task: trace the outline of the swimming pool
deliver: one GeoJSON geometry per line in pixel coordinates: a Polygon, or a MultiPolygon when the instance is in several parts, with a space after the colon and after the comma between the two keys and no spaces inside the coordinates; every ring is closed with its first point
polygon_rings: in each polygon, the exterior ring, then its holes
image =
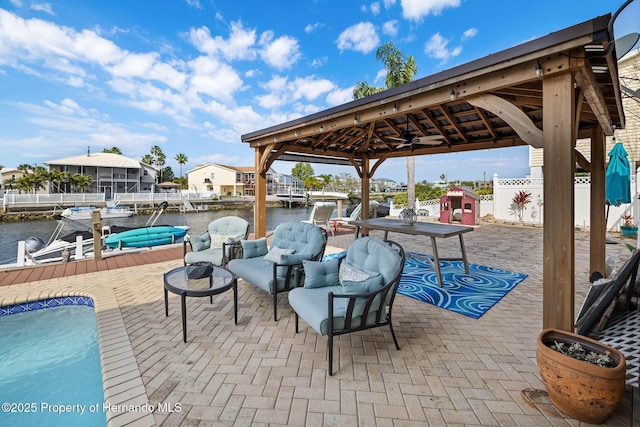
{"type": "Polygon", "coordinates": [[[106,417],[102,406],[104,400],[95,315],[92,299],[85,297],[65,297],[0,308],[0,388],[0,426],[44,425],[85,426],[106,426],[106,417]]]}

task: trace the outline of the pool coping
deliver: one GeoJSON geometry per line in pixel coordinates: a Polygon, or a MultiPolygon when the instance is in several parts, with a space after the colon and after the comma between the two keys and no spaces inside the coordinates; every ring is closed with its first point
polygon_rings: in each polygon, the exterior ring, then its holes
{"type": "Polygon", "coordinates": [[[103,407],[106,415],[107,426],[112,427],[124,426],[134,422],[138,425],[156,426],[155,419],[136,359],[118,302],[113,290],[107,288],[76,284],[65,288],[59,280],[44,284],[41,289],[26,289],[22,283],[3,287],[3,294],[0,298],[0,306],[14,305],[55,298],[77,296],[88,297],[94,301],[104,397],[103,407]]]}

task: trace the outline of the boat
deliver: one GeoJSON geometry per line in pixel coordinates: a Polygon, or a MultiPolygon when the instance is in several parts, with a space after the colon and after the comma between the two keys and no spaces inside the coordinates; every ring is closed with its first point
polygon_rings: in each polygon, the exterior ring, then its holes
{"type": "MultiPolygon", "coordinates": [[[[34,264],[73,259],[80,259],[93,252],[93,231],[90,226],[85,223],[59,215],[54,215],[58,223],[48,242],[38,237],[30,237],[24,241],[24,251],[28,264],[34,264]],[[79,224],[84,230],[77,230],[62,236],[62,232],[69,223],[79,224]]],[[[101,237],[105,242],[105,246],[101,245],[102,249],[125,248],[139,248],[155,246],[173,243],[184,236],[188,232],[189,226],[170,226],[166,225],[156,226],[156,221],[168,206],[167,202],[162,202],[156,209],[143,227],[132,228],[113,225],[103,226],[100,233],[101,237]]]]}
{"type": "MultiPolygon", "coordinates": [[[[90,229],[78,230],[62,235],[62,232],[69,221],[66,217],[57,216],[58,223],[48,242],[38,237],[30,237],[25,240],[25,251],[30,264],[35,264],[58,261],[66,259],[80,259],[76,254],[79,248],[82,254],[86,254],[93,251],[93,231],[90,229]]],[[[125,231],[131,228],[114,225],[110,226],[104,226],[101,230],[101,237],[104,237],[112,233],[125,231]]]]}
{"type": "Polygon", "coordinates": [[[308,201],[308,196],[304,188],[301,188],[293,186],[279,186],[276,191],[274,195],[278,199],[286,204],[295,204],[304,203],[308,201]]]}
{"type": "Polygon", "coordinates": [[[155,246],[175,243],[178,239],[183,238],[187,232],[187,227],[163,226],[147,227],[137,228],[118,233],[112,234],[105,237],[104,242],[107,247],[120,249],[133,247],[134,248],[150,247],[155,246]]]}
{"type": "MultiPolygon", "coordinates": [[[[64,209],[60,215],[66,218],[76,220],[91,220],[93,212],[98,209],[94,206],[89,206],[85,207],[72,207],[64,209]]],[[[99,209],[101,219],[120,218],[124,218],[132,216],[134,212],[130,210],[117,205],[115,206],[109,206],[99,209]]]]}

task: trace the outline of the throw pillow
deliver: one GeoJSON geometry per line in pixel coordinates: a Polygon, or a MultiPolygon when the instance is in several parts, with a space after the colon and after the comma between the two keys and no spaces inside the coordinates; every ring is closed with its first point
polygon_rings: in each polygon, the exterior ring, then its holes
{"type": "Polygon", "coordinates": [[[210,247],[211,249],[215,249],[222,248],[224,242],[225,243],[231,243],[231,240],[237,235],[233,234],[214,234],[210,236],[211,238],[211,242],[210,247]]]}
{"type": "Polygon", "coordinates": [[[339,280],[341,284],[345,281],[360,282],[365,280],[371,276],[369,274],[354,267],[345,261],[340,265],[339,272],[339,280]]]}
{"type": "Polygon", "coordinates": [[[339,269],[340,259],[334,259],[329,261],[323,262],[304,260],[302,262],[305,276],[304,287],[308,289],[339,285],[339,269]]]}
{"type": "Polygon", "coordinates": [[[274,247],[272,247],[264,257],[264,260],[272,262],[278,264],[282,264],[282,255],[289,255],[294,253],[296,251],[293,249],[289,249],[274,247]]]}
{"type": "Polygon", "coordinates": [[[255,240],[241,240],[241,244],[243,251],[243,259],[259,257],[266,255],[268,251],[266,239],[265,237],[255,240]]]}
{"type": "Polygon", "coordinates": [[[192,249],[192,250],[196,252],[204,250],[210,247],[209,233],[203,233],[202,235],[190,237],[190,241],[192,249]]]}
{"type": "MultiPolygon", "coordinates": [[[[342,282],[342,288],[343,294],[349,295],[369,293],[378,290],[383,284],[383,278],[380,274],[376,274],[362,281],[350,281],[346,280],[342,282]]],[[[334,316],[342,316],[346,315],[349,299],[342,299],[335,300],[334,316]]],[[[354,318],[362,315],[367,301],[365,298],[358,298],[355,303],[352,317],[354,318]]],[[[379,307],[380,296],[376,296],[371,306],[372,311],[379,307]]]]}

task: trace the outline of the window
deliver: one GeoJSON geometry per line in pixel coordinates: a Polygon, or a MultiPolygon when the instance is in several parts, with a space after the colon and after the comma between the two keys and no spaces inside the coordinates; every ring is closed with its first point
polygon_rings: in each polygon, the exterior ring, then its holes
{"type": "Polygon", "coordinates": [[[143,172],[144,177],[145,176],[148,176],[148,171],[145,169],[143,172]]]}
{"type": "Polygon", "coordinates": [[[212,172],[210,174],[210,180],[215,180],[215,174],[216,173],[212,172]]]}

